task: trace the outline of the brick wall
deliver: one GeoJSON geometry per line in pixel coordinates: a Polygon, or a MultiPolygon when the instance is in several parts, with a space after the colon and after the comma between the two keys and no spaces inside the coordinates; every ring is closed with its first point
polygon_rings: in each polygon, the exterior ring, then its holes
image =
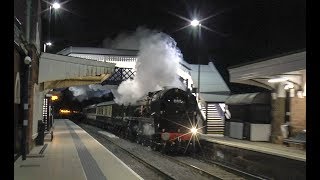
{"type": "MultiPolygon", "coordinates": [[[[14,153],[20,152],[21,140],[21,129],[22,119],[21,119],[23,114],[22,113],[22,109],[20,104],[14,104],[14,153]]],[[[14,82],[16,79],[17,72],[20,72],[21,70],[21,57],[18,51],[14,47],[14,82]]],[[[13,84],[15,85],[15,81],[13,84]]],[[[20,83],[20,87],[21,89],[21,85],[20,83]]],[[[21,100],[20,98],[20,102],[21,104],[21,100]]],[[[14,87],[13,87],[14,89],[16,88],[14,87]]],[[[14,98],[13,96],[12,98],[14,98]]]]}
{"type": "Polygon", "coordinates": [[[294,97],[290,99],[291,103],[290,104],[290,108],[291,114],[290,118],[291,130],[292,135],[296,134],[296,133],[305,129],[306,129],[306,99],[305,97],[303,98],[294,97]]]}
{"type": "Polygon", "coordinates": [[[32,62],[30,70],[29,89],[28,94],[29,92],[29,97],[28,99],[29,103],[29,107],[28,126],[28,130],[27,137],[29,145],[29,150],[31,150],[35,144],[35,143],[32,137],[33,133],[34,126],[36,126],[38,125],[33,122],[35,122],[33,118],[34,116],[34,103],[38,103],[36,102],[34,102],[34,87],[38,80],[39,64],[39,56],[38,54],[35,46],[32,45],[28,47],[28,51],[31,52],[30,56],[32,60],[32,62]]]}

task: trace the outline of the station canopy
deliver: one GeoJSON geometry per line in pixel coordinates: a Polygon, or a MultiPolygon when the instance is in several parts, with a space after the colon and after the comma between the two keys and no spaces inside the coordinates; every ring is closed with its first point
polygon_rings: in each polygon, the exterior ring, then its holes
{"type": "Polygon", "coordinates": [[[247,84],[262,87],[271,90],[276,89],[279,83],[270,82],[271,79],[285,79],[286,81],[282,83],[290,83],[300,90],[306,91],[305,87],[306,85],[306,51],[303,49],[296,51],[287,53],[268,58],[260,59],[254,62],[251,62],[247,64],[242,64],[228,68],[230,76],[230,82],[247,84]]]}
{"type": "Polygon", "coordinates": [[[58,88],[62,88],[66,87],[84,85],[95,84],[99,84],[108,78],[114,72],[115,64],[113,63],[94,61],[82,58],[46,53],[42,53],[40,58],[39,71],[39,75],[38,82],[43,85],[43,90],[58,88]]]}
{"type": "Polygon", "coordinates": [[[270,104],[271,100],[271,96],[270,93],[248,93],[244,94],[240,94],[232,95],[225,101],[225,104],[230,105],[238,105],[255,104],[270,104]]]}

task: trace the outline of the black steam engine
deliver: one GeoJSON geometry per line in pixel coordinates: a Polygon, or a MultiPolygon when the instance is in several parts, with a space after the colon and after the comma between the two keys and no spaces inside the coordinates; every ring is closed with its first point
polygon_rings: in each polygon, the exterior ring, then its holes
{"type": "Polygon", "coordinates": [[[159,150],[165,153],[168,152],[174,152],[185,153],[192,145],[196,141],[191,141],[200,130],[197,133],[198,123],[197,119],[201,119],[199,114],[200,112],[197,105],[196,98],[188,91],[184,91],[177,88],[172,88],[154,92],[151,92],[146,96],[138,101],[135,105],[118,105],[113,101],[105,102],[98,104],[89,106],[84,109],[84,112],[86,116],[86,122],[91,124],[108,130],[122,137],[150,147],[154,150],[159,150]]]}

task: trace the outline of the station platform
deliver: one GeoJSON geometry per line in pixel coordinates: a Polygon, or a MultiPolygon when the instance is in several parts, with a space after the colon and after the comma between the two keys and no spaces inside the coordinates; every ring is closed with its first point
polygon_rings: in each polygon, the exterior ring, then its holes
{"type": "Polygon", "coordinates": [[[306,150],[300,149],[296,147],[289,147],[279,144],[274,144],[267,142],[260,142],[236,139],[228,137],[218,137],[211,135],[200,135],[200,142],[202,151],[206,159],[226,165],[242,171],[248,173],[261,177],[264,179],[306,179],[306,150]]]}
{"type": "Polygon", "coordinates": [[[233,147],[249,150],[258,152],[286,158],[301,161],[306,161],[306,150],[303,150],[296,147],[288,147],[284,145],[280,144],[275,144],[267,142],[260,142],[244,140],[236,139],[228,137],[217,137],[213,135],[203,134],[201,136],[200,134],[200,139],[215,143],[233,147]]]}
{"type": "Polygon", "coordinates": [[[126,179],[143,179],[107,149],[81,128],[68,119],[55,119],[54,129],[53,131],[54,137],[52,141],[45,141],[44,146],[35,146],[27,156],[26,160],[23,161],[21,156],[14,162],[14,179],[19,180],[40,180],[47,179],[51,180],[72,179],[82,180],[91,179],[99,180],[126,179]]]}

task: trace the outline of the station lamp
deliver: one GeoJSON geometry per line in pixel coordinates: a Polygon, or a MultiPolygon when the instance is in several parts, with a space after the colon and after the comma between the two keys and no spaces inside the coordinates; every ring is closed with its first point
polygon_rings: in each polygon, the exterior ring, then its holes
{"type": "Polygon", "coordinates": [[[51,98],[52,101],[58,100],[59,99],[58,96],[54,95],[52,95],[51,98]]]}
{"type": "Polygon", "coordinates": [[[286,78],[280,77],[282,78],[277,78],[269,79],[268,82],[271,83],[283,82],[289,80],[286,78]]]}

